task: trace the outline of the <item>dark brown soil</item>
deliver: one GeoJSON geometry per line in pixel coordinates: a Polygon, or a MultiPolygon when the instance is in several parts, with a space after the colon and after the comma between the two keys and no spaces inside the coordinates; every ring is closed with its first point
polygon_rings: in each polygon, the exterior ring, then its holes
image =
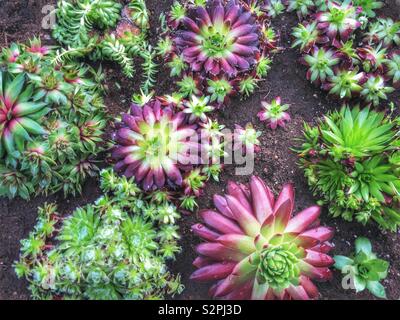
{"type": "MultiPolygon", "coordinates": [[[[295,14],[285,14],[273,21],[276,29],[281,35],[281,46],[286,49],[275,57],[273,66],[266,80],[261,83],[259,90],[246,101],[233,100],[231,105],[217,115],[220,122],[231,128],[236,124],[244,125],[251,121],[262,134],[262,151],[257,155],[255,165],[255,174],[261,176],[277,193],[285,182],[292,182],[296,186],[296,211],[316,203],[307,187],[302,171],[297,167],[295,154],[289,149],[295,145],[295,138],[301,135],[303,121],[312,122],[319,116],[338,107],[337,103],[328,100],[324,93],[314,88],[305,78],[305,69],[297,63],[298,55],[296,50],[290,49],[290,31],[297,22],[295,14]],[[293,119],[286,129],[272,132],[257,120],[256,115],[260,108],[260,101],[264,98],[271,99],[280,95],[284,102],[291,104],[290,112],[293,119]]],[[[64,199],[61,195],[35,198],[30,201],[0,199],[0,299],[29,299],[26,281],[16,279],[11,263],[18,257],[20,239],[26,237],[35,223],[37,207],[45,202],[57,201],[62,211],[68,213],[76,207],[92,201],[98,197],[99,193],[95,180],[87,182],[82,197],[64,199]]],[[[355,236],[366,236],[371,239],[375,250],[379,256],[390,261],[391,265],[389,275],[384,284],[387,289],[388,299],[400,299],[400,234],[384,234],[373,226],[363,227],[355,223],[347,223],[329,218],[325,208],[322,220],[324,224],[334,226],[336,230],[334,254],[351,254],[355,236]]],[[[48,33],[41,29],[42,6],[55,1],[35,0],[0,0],[0,47],[18,40],[24,41],[35,35],[40,35],[45,39],[50,40],[48,33]]],[[[190,226],[199,220],[197,215],[186,216],[180,221],[181,227],[183,252],[170,266],[174,272],[181,273],[186,289],[179,299],[206,299],[209,285],[189,282],[189,276],[193,271],[192,262],[195,257],[194,248],[199,241],[190,233],[190,226]]],[[[139,78],[130,81],[122,77],[119,68],[106,64],[105,69],[110,89],[106,101],[111,113],[116,114],[127,109],[132,94],[138,89],[139,78]]],[[[322,299],[374,299],[368,292],[357,294],[350,290],[343,290],[341,286],[341,275],[336,271],[333,280],[329,283],[319,284],[322,299]]],[[[235,176],[234,166],[227,166],[219,183],[209,183],[204,194],[200,200],[200,208],[212,207],[211,199],[213,194],[223,193],[226,183],[230,179],[246,182],[249,178],[245,176],[235,176]]],[[[156,39],[159,14],[167,10],[173,0],[164,1],[148,0],[148,5],[152,13],[152,42],[156,39]]],[[[387,5],[379,14],[400,20],[400,5],[394,0],[386,0],[387,5]]],[[[170,80],[162,66],[156,89],[157,93],[171,93],[170,80]]],[[[399,106],[400,100],[398,93],[390,98],[399,106]]]]}

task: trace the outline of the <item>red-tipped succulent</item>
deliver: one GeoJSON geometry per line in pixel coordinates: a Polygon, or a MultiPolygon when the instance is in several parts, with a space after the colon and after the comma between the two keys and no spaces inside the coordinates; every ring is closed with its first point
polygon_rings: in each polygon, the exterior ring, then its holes
{"type": "Polygon", "coordinates": [[[350,37],[354,30],[360,27],[361,25],[357,18],[357,8],[353,6],[350,0],[346,0],[341,3],[334,1],[327,1],[327,10],[316,13],[316,19],[318,23],[318,28],[332,40],[337,39],[345,41],[350,37]]]}
{"type": "Polygon", "coordinates": [[[320,207],[313,206],[304,210],[292,217],[294,205],[294,191],[292,185],[285,185],[277,199],[260,178],[253,176],[248,186],[232,182],[228,184],[228,195],[222,196],[216,195],[213,200],[217,211],[207,210],[200,212],[204,223],[192,226],[192,230],[207,242],[198,245],[196,249],[199,256],[193,263],[199,269],[192,274],[191,279],[199,281],[216,281],[209,292],[214,298],[231,299],[312,299],[319,297],[318,290],[311,280],[324,281],[330,279],[332,274],[329,268],[335,261],[327,254],[333,246],[329,241],[333,236],[333,229],[319,225],[320,207]]]}
{"type": "Polygon", "coordinates": [[[167,184],[181,186],[183,181],[183,172],[191,169],[194,165],[199,163],[198,155],[200,150],[198,126],[196,123],[189,123],[188,116],[171,104],[162,107],[160,99],[153,99],[141,108],[135,104],[131,106],[130,114],[123,114],[121,123],[117,124],[117,131],[113,134],[116,145],[112,154],[117,161],[116,170],[122,172],[128,177],[134,176],[137,182],[141,184],[145,190],[150,190],[163,187],[167,184]]]}
{"type": "MultiPolygon", "coordinates": [[[[261,4],[254,0],[250,6],[248,1],[242,0],[206,0],[202,2],[188,2],[183,5],[173,5],[170,16],[179,16],[179,19],[170,20],[168,37],[173,41],[172,52],[169,56],[169,64],[172,75],[180,77],[187,72],[191,72],[202,80],[202,86],[207,87],[209,79],[225,79],[229,82],[238,83],[246,77],[257,79],[265,76],[271,55],[276,48],[276,35],[270,27],[267,15],[259,15],[261,4]]],[[[214,99],[213,103],[219,106],[226,98],[219,96],[218,101],[214,99]]]]}
{"type": "Polygon", "coordinates": [[[236,1],[229,1],[226,5],[220,0],[210,1],[206,7],[199,6],[193,9],[190,15],[185,17],[182,21],[182,26],[176,31],[174,41],[179,53],[183,55],[185,62],[189,63],[192,70],[197,72],[204,71],[213,75],[218,75],[224,73],[233,76],[242,71],[248,71],[252,65],[256,64],[256,53],[259,52],[259,45],[260,31],[254,17],[241,5],[236,1]]]}

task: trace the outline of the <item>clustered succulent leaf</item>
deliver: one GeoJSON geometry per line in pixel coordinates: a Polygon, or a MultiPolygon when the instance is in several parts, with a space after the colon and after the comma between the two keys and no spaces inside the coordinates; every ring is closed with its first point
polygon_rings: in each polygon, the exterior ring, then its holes
{"type": "Polygon", "coordinates": [[[198,281],[217,281],[210,289],[211,296],[226,299],[257,299],[261,300],[278,299],[313,299],[318,297],[318,290],[311,280],[327,280],[332,276],[329,268],[335,261],[327,254],[333,246],[328,242],[333,236],[333,230],[319,225],[320,207],[314,206],[304,210],[292,217],[294,205],[294,191],[292,185],[285,185],[278,198],[274,198],[272,191],[266,186],[260,178],[253,176],[248,186],[232,182],[228,184],[228,194],[224,196],[214,195],[214,204],[217,210],[204,210],[200,214],[205,224],[197,224],[192,227],[193,232],[206,241],[196,247],[199,256],[193,263],[199,269],[193,273],[191,278],[198,281]]]}
{"type": "Polygon", "coordinates": [[[299,47],[302,54],[301,62],[307,66],[307,77],[313,84],[329,93],[333,97],[346,101],[360,97],[363,105],[378,107],[384,101],[388,99],[388,94],[394,91],[392,85],[397,87],[396,64],[396,58],[400,43],[400,22],[395,22],[389,18],[379,18],[374,21],[375,14],[374,10],[383,6],[382,2],[373,0],[339,1],[330,0],[325,2],[327,6],[308,6],[304,21],[294,28],[292,34],[294,38],[293,47],[299,47]],[[364,39],[360,43],[359,39],[364,39]]]}
{"type": "Polygon", "coordinates": [[[91,67],[75,62],[61,63],[53,58],[58,54],[53,48],[42,45],[40,39],[35,38],[24,44],[13,44],[8,48],[4,48],[0,56],[0,170],[2,174],[0,180],[0,195],[12,198],[18,196],[28,200],[32,194],[51,193],[63,190],[66,195],[80,193],[81,186],[88,176],[94,176],[98,170],[94,157],[102,150],[102,138],[106,124],[105,109],[102,98],[101,77],[91,67]]]}
{"type": "Polygon", "coordinates": [[[208,98],[199,98],[192,96],[191,100],[172,101],[168,97],[154,98],[142,106],[133,103],[129,113],[122,115],[121,122],[116,124],[116,130],[113,136],[115,146],[112,152],[112,156],[116,161],[116,170],[128,177],[135,177],[135,181],[141,185],[145,191],[167,188],[173,188],[184,187],[186,193],[198,194],[198,190],[202,188],[203,184],[193,183],[193,179],[204,181],[208,179],[200,168],[220,163],[220,159],[224,154],[221,127],[215,122],[208,118],[207,113],[213,109],[208,104],[208,98]]]}
{"type": "Polygon", "coordinates": [[[156,204],[147,200],[133,180],[117,176],[110,170],[103,170],[101,174],[101,186],[104,193],[96,202],[77,209],[68,216],[62,216],[57,210],[57,206],[53,204],[45,204],[39,211],[37,224],[27,238],[22,240],[20,258],[14,265],[16,274],[28,280],[31,294],[34,299],[77,299],[106,300],[127,299],[131,300],[156,299],[163,299],[168,296],[180,293],[184,289],[180,282],[180,275],[174,276],[168,269],[165,261],[173,259],[180,249],[176,242],[179,238],[178,228],[173,221],[179,217],[175,207],[167,202],[156,204]]]}
{"type": "Polygon", "coordinates": [[[263,134],[259,131],[257,131],[251,123],[247,123],[244,128],[239,125],[235,125],[235,128],[233,138],[233,150],[242,150],[246,154],[251,154],[255,152],[260,152],[260,142],[258,138],[263,134]]]}
{"type": "Polygon", "coordinates": [[[230,95],[239,93],[244,96],[250,95],[257,88],[257,82],[267,74],[271,60],[272,54],[276,49],[276,34],[269,25],[268,9],[262,1],[231,0],[208,0],[197,2],[174,3],[168,17],[168,28],[165,40],[161,41],[159,45],[159,52],[166,54],[169,60],[168,65],[171,70],[171,76],[178,77],[178,85],[184,97],[189,97],[195,90],[201,90],[212,96],[211,100],[217,107],[226,104],[230,95]]]}
{"type": "Polygon", "coordinates": [[[350,221],[354,219],[365,225],[368,221],[375,221],[381,228],[395,231],[400,223],[399,200],[400,191],[398,163],[399,156],[398,151],[399,142],[397,134],[398,129],[397,120],[392,121],[383,114],[365,108],[361,110],[357,107],[351,108],[346,106],[339,112],[334,112],[324,117],[316,127],[304,126],[304,142],[298,151],[300,158],[300,165],[304,169],[308,182],[314,193],[318,197],[327,205],[331,214],[335,217],[340,216],[346,220],[350,221]]]}
{"type": "Polygon", "coordinates": [[[372,247],[371,242],[366,238],[360,237],[355,240],[355,253],[353,257],[348,257],[340,255],[334,256],[335,263],[334,267],[342,272],[348,279],[352,288],[359,292],[363,291],[366,289],[379,298],[386,298],[386,294],[384,286],[379,281],[386,279],[388,272],[389,264],[387,261],[377,258],[376,254],[372,252],[372,247]]]}
{"type": "Polygon", "coordinates": [[[110,60],[120,64],[126,77],[133,77],[135,72],[134,59],[138,56],[142,61],[142,66],[143,81],[140,87],[147,92],[154,86],[157,65],[155,62],[156,54],[147,41],[147,34],[149,27],[149,14],[144,0],[132,0],[124,7],[119,1],[111,0],[60,0],[56,11],[57,23],[53,31],[53,37],[68,48],[60,54],[59,59],[64,59],[75,52],[81,52],[80,56],[88,56],[93,60],[110,60]]]}

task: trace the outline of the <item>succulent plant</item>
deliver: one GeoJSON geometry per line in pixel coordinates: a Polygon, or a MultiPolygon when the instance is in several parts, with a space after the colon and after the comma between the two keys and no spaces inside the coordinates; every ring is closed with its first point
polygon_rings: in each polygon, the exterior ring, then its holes
{"type": "Polygon", "coordinates": [[[152,99],[140,107],[134,103],[131,107],[130,114],[122,114],[122,121],[116,124],[116,130],[113,136],[115,146],[112,152],[112,156],[116,161],[115,169],[129,178],[134,176],[136,181],[146,191],[152,191],[166,187],[172,188],[185,187],[185,177],[190,176],[196,170],[204,166],[219,163],[220,159],[224,154],[221,139],[220,126],[209,119],[205,114],[213,108],[208,105],[209,97],[198,98],[193,95],[191,100],[181,100],[177,101],[171,97],[164,96],[159,98],[152,99]]]}
{"type": "Polygon", "coordinates": [[[371,23],[368,31],[365,36],[364,40],[370,43],[377,43],[375,44],[382,43],[385,47],[400,46],[400,21],[395,22],[390,18],[378,18],[376,22],[371,23]]]}
{"type": "Polygon", "coordinates": [[[364,225],[371,221],[378,223],[381,228],[394,231],[400,223],[400,214],[397,209],[399,198],[398,167],[399,163],[395,149],[398,144],[397,131],[395,123],[386,118],[384,114],[371,111],[367,108],[360,110],[357,106],[351,109],[347,106],[339,112],[334,112],[328,115],[314,128],[305,125],[304,134],[304,142],[298,151],[300,158],[300,166],[304,169],[309,184],[315,195],[322,198],[322,202],[328,204],[330,213],[335,217],[340,216],[349,221],[355,219],[364,225]]]}
{"type": "Polygon", "coordinates": [[[362,9],[362,14],[365,14],[367,17],[372,18],[376,16],[375,10],[382,8],[384,5],[385,4],[381,1],[373,0],[352,0],[354,5],[354,6],[363,8],[362,9]]]}
{"type": "Polygon", "coordinates": [[[386,49],[381,47],[381,44],[376,47],[367,46],[365,47],[359,48],[358,47],[357,52],[360,58],[360,61],[362,61],[363,67],[366,72],[373,72],[378,71],[382,73],[385,60],[387,56],[387,51],[386,49]]]}
{"type": "Polygon", "coordinates": [[[276,34],[269,25],[267,15],[263,13],[263,4],[258,1],[234,0],[208,0],[199,2],[176,3],[172,6],[169,16],[169,29],[165,38],[172,40],[172,46],[163,45],[163,52],[168,52],[167,56],[168,60],[167,64],[171,70],[171,76],[178,77],[178,87],[188,86],[182,91],[183,95],[194,90],[194,83],[187,76],[188,72],[192,75],[192,79],[198,79],[197,88],[205,87],[212,96],[212,101],[217,108],[228,101],[226,99],[229,94],[239,93],[246,96],[253,92],[257,85],[257,81],[268,73],[271,55],[276,49],[276,34]]]}
{"type": "Polygon", "coordinates": [[[318,23],[318,28],[332,40],[339,39],[343,41],[347,41],[354,30],[360,27],[362,23],[358,22],[356,8],[352,5],[351,0],[345,0],[342,2],[328,1],[327,6],[327,10],[316,13],[316,19],[318,23]]]}
{"type": "Polygon", "coordinates": [[[168,203],[156,204],[146,200],[138,187],[132,180],[117,176],[110,170],[103,170],[101,174],[101,187],[104,194],[93,203],[77,209],[68,216],[61,217],[55,204],[45,204],[38,212],[38,220],[34,230],[21,243],[21,257],[14,265],[17,276],[26,278],[30,284],[29,288],[33,299],[89,299],[93,300],[140,299],[161,299],[181,292],[183,288],[180,282],[180,275],[174,276],[167,268],[166,261],[174,258],[181,248],[176,244],[179,237],[178,227],[170,221],[179,216],[175,207],[168,203]]]}
{"type": "Polygon", "coordinates": [[[207,81],[207,92],[210,96],[210,101],[213,102],[217,102],[219,106],[220,105],[226,102],[229,96],[233,93],[234,89],[232,82],[224,78],[212,78],[207,81]]]}
{"type": "Polygon", "coordinates": [[[394,53],[394,54],[390,56],[391,57],[384,62],[387,66],[388,70],[387,75],[391,78],[393,82],[393,86],[397,88],[400,86],[400,53],[394,53]]]}
{"type": "Polygon", "coordinates": [[[93,60],[110,60],[119,63],[126,77],[133,77],[135,73],[134,58],[139,57],[143,61],[141,66],[143,78],[140,88],[148,93],[155,84],[155,75],[157,71],[157,65],[154,61],[157,52],[148,44],[146,33],[149,28],[149,14],[144,0],[129,0],[124,7],[119,1],[113,0],[76,0],[63,0],[58,2],[58,7],[55,11],[57,18],[57,23],[53,30],[53,37],[68,48],[59,50],[56,59],[64,61],[76,57],[88,57],[93,60]]]}
{"type": "Polygon", "coordinates": [[[272,18],[274,18],[278,16],[284,12],[285,11],[285,7],[284,2],[283,4],[281,0],[266,0],[262,6],[261,9],[263,11],[269,16],[272,18]]]}
{"type": "Polygon", "coordinates": [[[349,99],[357,95],[359,95],[363,88],[362,84],[365,80],[365,75],[363,72],[359,72],[359,70],[357,67],[353,70],[349,70],[345,68],[340,69],[336,69],[334,75],[328,79],[329,82],[323,84],[322,88],[329,91],[329,94],[334,95],[342,99],[349,99]]]}
{"type": "Polygon", "coordinates": [[[299,16],[302,17],[307,16],[311,11],[309,10],[315,7],[315,4],[313,0],[288,0],[288,5],[287,9],[289,12],[292,11],[296,11],[299,16]]]}
{"type": "Polygon", "coordinates": [[[334,51],[327,49],[315,47],[309,55],[304,55],[304,62],[309,68],[306,75],[307,79],[313,82],[318,84],[323,83],[330,77],[334,76],[333,67],[341,61],[336,55],[334,51]]]}
{"type": "Polygon", "coordinates": [[[260,137],[262,133],[256,130],[251,123],[247,123],[244,129],[241,125],[235,125],[233,140],[233,146],[234,150],[240,150],[243,152],[252,154],[252,153],[260,151],[260,142],[258,138],[260,137]]]}
{"type": "MultiPolygon", "coordinates": [[[[393,91],[388,82],[396,67],[395,62],[391,64],[393,70],[388,70],[389,63],[396,54],[397,50],[392,50],[393,46],[397,45],[400,28],[393,20],[380,18],[373,22],[368,22],[367,16],[374,16],[373,8],[378,8],[383,4],[379,1],[369,0],[352,1],[348,0],[340,1],[331,0],[315,2],[316,7],[310,7],[310,11],[303,22],[293,29],[292,33],[294,40],[292,47],[299,47],[302,56],[300,61],[308,67],[306,77],[317,86],[326,91],[334,97],[345,102],[361,95],[363,104],[367,106],[372,105],[376,107],[380,106],[381,100],[387,100],[387,94],[393,91]],[[357,39],[363,39],[363,42],[356,42],[357,39]],[[369,26],[368,32],[363,31],[369,26]],[[366,8],[366,12],[361,11],[366,8]]],[[[394,80],[394,86],[398,85],[394,80]]]]}
{"type": "Polygon", "coordinates": [[[189,121],[190,123],[194,122],[199,119],[203,122],[206,122],[208,118],[206,114],[214,110],[214,107],[213,107],[209,105],[210,97],[208,97],[204,96],[199,98],[194,95],[193,95],[190,100],[185,102],[183,112],[190,115],[189,117],[189,121]]]}
{"type": "Polygon", "coordinates": [[[267,103],[266,101],[262,101],[261,103],[263,110],[258,113],[258,118],[262,121],[267,121],[270,128],[274,130],[279,126],[281,127],[285,127],[287,122],[291,120],[290,115],[286,112],[290,106],[287,104],[282,105],[281,98],[277,97],[270,102],[272,103],[267,103]]]}
{"type": "Polygon", "coordinates": [[[332,276],[329,268],[335,261],[327,254],[332,247],[328,241],[333,237],[333,229],[319,225],[318,218],[321,208],[314,206],[304,210],[292,217],[294,205],[294,191],[292,185],[285,185],[278,198],[274,198],[273,194],[260,178],[253,176],[248,186],[232,182],[228,184],[228,194],[224,196],[214,195],[214,204],[218,211],[204,210],[200,214],[205,223],[192,226],[192,231],[207,242],[197,245],[196,252],[200,255],[193,263],[199,269],[192,274],[191,279],[199,281],[217,281],[209,291],[213,297],[227,299],[313,299],[318,297],[318,290],[310,279],[327,280],[332,276]]]}
{"type": "Polygon", "coordinates": [[[360,93],[361,97],[368,103],[372,104],[374,106],[378,106],[381,100],[387,100],[387,94],[393,92],[394,88],[385,85],[385,81],[383,77],[378,75],[379,76],[372,76],[368,77],[368,80],[364,83],[362,91],[360,93]]]}
{"type": "Polygon", "coordinates": [[[321,37],[321,36],[317,27],[317,23],[315,20],[314,22],[302,24],[302,23],[293,28],[292,34],[295,39],[291,47],[295,47],[299,46],[301,52],[308,53],[311,49],[317,43],[325,43],[329,41],[328,37],[321,37]]]}
{"type": "Polygon", "coordinates": [[[12,44],[9,48],[5,48],[0,55],[1,66],[0,77],[0,164],[6,176],[0,182],[0,194],[11,198],[19,196],[27,200],[33,194],[50,194],[64,189],[65,193],[78,194],[86,177],[94,175],[98,169],[89,158],[98,154],[102,149],[103,141],[102,137],[106,123],[104,102],[101,97],[102,85],[98,81],[102,81],[101,71],[95,71],[87,65],[70,60],[66,63],[57,58],[60,53],[53,48],[42,45],[40,39],[34,38],[26,44],[12,44]]]}
{"type": "Polygon", "coordinates": [[[178,49],[183,55],[185,62],[189,63],[193,71],[202,71],[204,67],[205,72],[217,75],[222,72],[231,76],[236,74],[240,71],[246,71],[250,69],[251,65],[255,63],[255,57],[258,50],[258,41],[257,26],[255,21],[250,14],[245,12],[244,8],[232,1],[225,7],[221,1],[213,1],[210,6],[204,7],[199,6],[193,13],[193,19],[187,16],[181,21],[184,27],[176,32],[176,37],[174,41],[178,49]]]}
{"type": "Polygon", "coordinates": [[[33,98],[33,86],[27,84],[26,76],[22,73],[13,78],[10,74],[0,71],[0,136],[1,140],[0,147],[0,158],[4,157],[6,154],[12,157],[18,157],[18,152],[23,152],[26,141],[32,141],[32,137],[36,135],[44,135],[48,132],[40,125],[41,118],[50,111],[49,105],[45,102],[33,98]]]}
{"type": "Polygon", "coordinates": [[[384,286],[378,281],[385,279],[387,276],[389,265],[387,261],[377,258],[376,254],[372,252],[372,246],[370,241],[366,238],[362,237],[358,237],[355,242],[355,255],[349,258],[341,255],[334,256],[335,263],[334,267],[339,270],[345,275],[349,275],[351,284],[357,293],[367,289],[374,295],[379,298],[386,298],[386,294],[384,286]]]}
{"type": "Polygon", "coordinates": [[[142,107],[136,105],[132,105],[130,113],[122,115],[122,121],[119,125],[114,138],[117,144],[113,152],[113,157],[117,160],[116,169],[123,172],[125,176],[130,177],[135,176],[137,182],[142,184],[145,190],[149,190],[162,187],[167,183],[172,183],[176,185],[181,185],[183,180],[180,168],[184,165],[187,166],[193,165],[192,160],[197,160],[194,158],[189,158],[187,154],[194,148],[199,148],[196,125],[190,125],[187,118],[183,112],[177,112],[172,105],[167,106],[162,108],[159,100],[155,99],[142,107]]]}

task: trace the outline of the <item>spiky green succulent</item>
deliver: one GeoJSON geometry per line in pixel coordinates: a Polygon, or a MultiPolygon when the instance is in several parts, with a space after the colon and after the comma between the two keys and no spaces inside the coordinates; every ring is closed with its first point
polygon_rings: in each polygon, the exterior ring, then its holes
{"type": "MultiPolygon", "coordinates": [[[[147,201],[134,182],[123,177],[117,177],[110,169],[101,172],[101,184],[104,194],[92,204],[77,209],[65,218],[61,218],[55,205],[47,204],[40,208],[37,224],[27,238],[21,241],[21,257],[14,265],[17,275],[28,280],[33,299],[80,299],[103,300],[129,299],[133,300],[154,299],[162,299],[169,295],[173,295],[182,291],[179,275],[175,276],[167,269],[166,261],[173,258],[180,250],[177,241],[179,237],[178,228],[161,214],[167,204],[155,204],[147,201]],[[149,212],[161,212],[153,217],[149,212]]],[[[174,206],[168,204],[168,214],[179,217],[174,206]]]]}
{"type": "Polygon", "coordinates": [[[288,0],[288,5],[287,10],[290,11],[296,11],[299,16],[303,16],[304,17],[308,15],[315,6],[315,4],[313,0],[288,0]]]}
{"type": "Polygon", "coordinates": [[[334,112],[326,116],[319,122],[318,126],[313,128],[305,124],[304,135],[304,142],[298,151],[300,158],[300,166],[304,169],[309,184],[315,195],[328,205],[330,213],[336,217],[340,216],[349,221],[354,219],[363,224],[374,220],[381,228],[394,231],[400,223],[400,214],[397,210],[400,190],[397,152],[396,149],[399,144],[396,123],[385,117],[384,113],[378,113],[365,108],[361,110],[356,106],[352,108],[345,107],[339,112],[334,112]]]}
{"type": "Polygon", "coordinates": [[[321,37],[317,27],[317,22],[314,21],[310,23],[301,23],[297,25],[297,26],[293,28],[292,35],[295,39],[291,47],[299,47],[301,52],[309,52],[312,47],[318,42],[328,42],[327,37],[321,37]]]}

